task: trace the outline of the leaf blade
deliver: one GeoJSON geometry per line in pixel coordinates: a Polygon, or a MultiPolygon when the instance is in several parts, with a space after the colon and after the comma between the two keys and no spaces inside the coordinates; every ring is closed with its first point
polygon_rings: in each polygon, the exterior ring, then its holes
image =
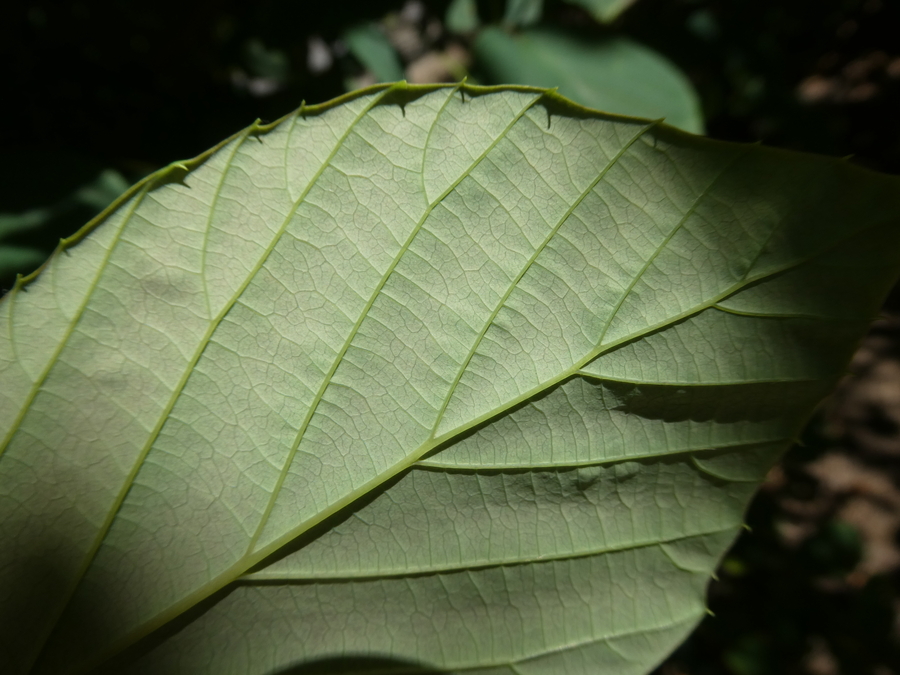
{"type": "MultiPolygon", "coordinates": [[[[57,673],[101,662],[235,581],[228,597],[296,599],[297,568],[288,545],[299,536],[302,557],[369,539],[384,557],[401,560],[395,542],[373,539],[376,525],[436,512],[442,499],[412,500],[412,494],[442,494],[463,514],[428,531],[432,538],[402,580],[422,588],[419,600],[441,604],[441,580],[453,579],[484,631],[444,646],[440,668],[552,669],[567,659],[618,658],[622,669],[647,667],[666,647],[617,658],[609,640],[641,639],[700,618],[704,582],[739,523],[740,505],[838,372],[898,264],[887,252],[873,273],[865,269],[872,249],[886,251],[898,243],[896,181],[832,162],[706,141],[642,121],[592,113],[541,90],[393,86],[375,88],[333,106],[305,110],[269,128],[252,127],[168,180],[156,176],[128,196],[70,256],[94,256],[98,293],[79,291],[84,312],[59,309],[58,324],[73,333],[47,332],[44,381],[25,375],[14,352],[6,368],[37,394],[0,458],[7,508],[0,526],[11,540],[56,539],[65,553],[56,608],[68,603],[38,670],[57,673]],[[509,610],[499,601],[534,575],[576,564],[590,570],[643,550],[672,574],[677,603],[649,622],[633,617],[616,628],[599,615],[624,575],[580,599],[592,608],[578,620],[608,626],[589,635],[580,628],[529,651],[522,635],[566,621],[547,596],[530,610],[532,626],[502,646],[495,619],[509,610]],[[677,484],[737,495],[729,520],[716,526],[607,538],[602,528],[625,529],[581,501],[590,485],[659,498],[670,487],[653,477],[678,465],[677,484]],[[825,297],[866,270],[865,309],[810,315],[792,271],[834,276],[825,297]],[[559,508],[601,529],[544,559],[550,535],[568,522],[539,519],[559,508]],[[439,542],[466,535],[472,550],[449,567],[439,561],[439,542]],[[372,521],[362,531],[336,527],[349,514],[372,521]],[[500,499],[513,489],[541,508],[525,519],[526,502],[500,499]],[[442,492],[421,482],[426,475],[461,487],[442,492]],[[753,316],[774,297],[781,303],[771,316],[753,316]],[[45,425],[55,414],[72,426],[67,431],[45,425]],[[695,355],[695,344],[707,339],[706,360],[695,355]],[[94,392],[83,400],[68,401],[76,390],[94,392]],[[67,502],[47,492],[60,483],[67,502]],[[521,477],[488,480],[497,470],[521,477]],[[788,174],[796,191],[781,189],[788,174]],[[276,593],[259,584],[283,583],[276,593]]],[[[419,641],[367,645],[402,659],[422,660],[441,644],[423,633],[419,641]]],[[[37,309],[59,301],[52,277],[66,265],[59,255],[28,291],[37,309]]],[[[325,655],[326,638],[284,651],[266,642],[260,664],[325,655]]],[[[62,612],[32,609],[22,634],[44,636],[62,612]]],[[[345,580],[317,579],[322,591],[347,604],[345,580]]],[[[0,304],[7,327],[36,329],[12,315],[16,295],[0,304]]],[[[652,506],[622,508],[611,501],[608,513],[639,513],[652,521],[652,506]]],[[[367,579],[359,580],[376,595],[399,579],[367,579]]],[[[180,638],[152,653],[181,660],[180,638]]],[[[231,641],[238,651],[259,626],[248,625],[231,641]]],[[[6,561],[0,577],[8,585],[21,573],[6,561]]],[[[206,633],[201,619],[183,635],[206,633]]]]}

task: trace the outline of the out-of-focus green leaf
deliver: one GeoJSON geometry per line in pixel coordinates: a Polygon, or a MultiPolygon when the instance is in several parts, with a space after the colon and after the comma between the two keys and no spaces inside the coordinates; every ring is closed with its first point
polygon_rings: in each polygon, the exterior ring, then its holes
{"type": "Polygon", "coordinates": [[[714,40],[720,35],[720,29],[714,14],[708,9],[698,9],[689,15],[686,20],[686,24],[689,30],[697,37],[703,40],[708,41],[714,40]]]}
{"type": "Polygon", "coordinates": [[[77,203],[94,209],[98,212],[105,208],[129,187],[128,181],[118,172],[112,169],[108,169],[101,172],[95,180],[79,188],[73,195],[73,200],[77,203]]]}
{"type": "Polygon", "coordinates": [[[667,59],[649,48],[625,38],[614,38],[593,42],[583,41],[560,33],[536,29],[513,35],[495,27],[489,27],[480,32],[474,47],[479,66],[491,83],[513,82],[542,87],[558,87],[560,93],[591,107],[613,113],[651,118],[665,118],[667,123],[694,133],[703,133],[704,126],[698,97],[687,77],[667,59]]]}
{"type": "Polygon", "coordinates": [[[388,39],[374,24],[362,24],[347,30],[343,35],[344,42],[356,58],[381,82],[390,82],[404,79],[404,70],[398,55],[388,39]]]}
{"type": "Polygon", "coordinates": [[[741,527],[744,508],[768,469],[837,379],[900,269],[900,181],[835,160],[709,140],[651,121],[593,112],[546,90],[524,87],[398,86],[370,88],[264,126],[253,125],[195,160],[170,165],[129,190],[116,207],[63,244],[39,275],[19,281],[0,303],[0,668],[3,675],[82,675],[103,662],[114,675],[264,675],[361,658],[394,675],[436,671],[473,675],[639,675],[652,669],[705,615],[704,594],[711,573],[741,527]]]}
{"type": "Polygon", "coordinates": [[[609,23],[615,20],[618,16],[632,5],[637,0],[564,0],[571,4],[581,6],[592,14],[596,20],[602,23],[609,23]]]}
{"type": "MultiPolygon", "coordinates": [[[[36,248],[7,245],[0,245],[0,279],[10,279],[19,274],[27,274],[35,269],[48,257],[49,253],[36,248]]],[[[0,289],[1,294],[3,289],[0,289]]]]}
{"type": "Polygon", "coordinates": [[[447,10],[445,17],[445,26],[451,32],[461,34],[469,33],[477,29],[480,23],[477,8],[476,0],[453,0],[447,10]]]}
{"type": "Polygon", "coordinates": [[[512,27],[527,26],[535,24],[540,20],[543,4],[543,0],[506,0],[503,22],[505,26],[512,27]]]}
{"type": "Polygon", "coordinates": [[[287,55],[283,50],[268,48],[259,38],[252,38],[244,45],[244,58],[250,73],[257,77],[268,78],[279,83],[283,83],[290,77],[290,63],[287,55]]]}
{"type": "Polygon", "coordinates": [[[57,209],[50,207],[42,207],[19,213],[0,213],[0,240],[19,232],[39,228],[48,223],[57,214],[57,209]]]}
{"type": "Polygon", "coordinates": [[[120,173],[111,169],[103,171],[92,181],[80,187],[58,203],[18,213],[0,213],[0,240],[23,231],[44,227],[54,219],[80,206],[99,212],[125,191],[129,184],[120,173]]]}
{"type": "Polygon", "coordinates": [[[10,285],[16,274],[26,274],[32,271],[49,256],[58,243],[59,235],[54,236],[61,226],[73,218],[91,218],[107,206],[126,190],[129,184],[120,173],[110,168],[99,173],[95,179],[83,185],[55,204],[16,213],[0,213],[0,288],[10,285]]]}

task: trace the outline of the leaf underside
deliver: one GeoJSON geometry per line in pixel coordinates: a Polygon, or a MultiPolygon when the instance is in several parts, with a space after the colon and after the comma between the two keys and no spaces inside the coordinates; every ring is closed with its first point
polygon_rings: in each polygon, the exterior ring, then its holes
{"type": "Polygon", "coordinates": [[[371,88],[265,126],[254,125],[196,160],[171,166],[139,184],[59,250],[38,276],[21,280],[0,304],[0,672],[81,674],[104,666],[121,673],[253,673],[296,672],[645,673],[678,644],[703,615],[706,582],[741,525],[743,510],[762,477],[842,371],[900,267],[898,181],[843,162],[707,140],[652,122],[593,112],[539,89],[393,85],[371,88]]]}

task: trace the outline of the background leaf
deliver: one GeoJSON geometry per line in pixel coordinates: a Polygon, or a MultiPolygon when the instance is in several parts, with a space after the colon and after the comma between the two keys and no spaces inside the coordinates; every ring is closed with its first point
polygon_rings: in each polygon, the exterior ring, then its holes
{"type": "Polygon", "coordinates": [[[128,183],[122,175],[110,168],[98,172],[90,181],[86,182],[53,204],[30,209],[16,213],[0,213],[0,293],[13,285],[16,275],[30,273],[48,258],[60,236],[68,234],[83,222],[100,212],[128,188],[128,183]]]}
{"type": "Polygon", "coordinates": [[[13,544],[0,551],[0,656],[4,672],[80,673],[115,656],[114,673],[262,673],[360,656],[423,669],[493,673],[643,673],[670,651],[703,616],[705,583],[741,525],[743,509],[761,478],[838,376],[900,267],[898,182],[842,162],[710,141],[652,122],[594,113],[546,91],[528,88],[414,87],[378,87],[242,132],[196,160],[172,165],[130,190],[111,212],[71,239],[39,276],[15,288],[0,305],[0,430],[0,538],[13,544]]]}
{"type": "Polygon", "coordinates": [[[404,72],[398,56],[387,37],[373,24],[362,24],[347,30],[343,35],[343,39],[350,50],[359,60],[376,77],[377,81],[388,82],[404,79],[404,72]]]}
{"type": "Polygon", "coordinates": [[[580,6],[589,11],[596,20],[602,23],[609,23],[615,20],[624,11],[634,4],[635,0],[565,0],[571,4],[580,6]]]}
{"type": "Polygon", "coordinates": [[[532,25],[540,20],[543,4],[543,0],[506,0],[503,21],[504,25],[511,27],[532,25]]]}
{"type": "Polygon", "coordinates": [[[13,278],[18,274],[24,274],[37,268],[47,257],[46,253],[37,248],[8,245],[0,245],[0,274],[4,279],[13,278]]]}
{"type": "Polygon", "coordinates": [[[478,36],[474,45],[475,53],[490,82],[515,82],[544,87],[558,86],[560,93],[584,104],[605,111],[654,119],[665,118],[669,124],[696,133],[703,133],[702,115],[696,94],[687,78],[666,59],[648,48],[625,38],[614,38],[600,42],[584,42],[544,29],[537,29],[511,35],[497,28],[487,27],[478,36]]]}
{"type": "Polygon", "coordinates": [[[478,13],[476,0],[452,0],[447,9],[445,17],[445,24],[449,30],[455,33],[464,34],[469,33],[477,29],[480,23],[478,13]]]}

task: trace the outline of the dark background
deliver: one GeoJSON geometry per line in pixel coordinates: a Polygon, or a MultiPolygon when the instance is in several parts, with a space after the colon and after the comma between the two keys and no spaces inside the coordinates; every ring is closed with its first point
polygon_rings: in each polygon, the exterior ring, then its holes
{"type": "MultiPolygon", "coordinates": [[[[97,204],[71,199],[73,192],[110,168],[131,182],[170,162],[194,156],[258,118],[270,122],[297,107],[302,100],[315,104],[344,93],[348,79],[364,76],[362,65],[336,43],[350,24],[366,20],[380,21],[403,8],[404,2],[194,1],[122,2],[24,2],[5,10],[0,29],[4,65],[0,109],[0,216],[58,205],[40,227],[17,232],[5,243],[50,251],[58,238],[70,235],[96,212],[97,204]],[[313,44],[329,46],[330,64],[311,65],[309,56],[313,44]]],[[[851,674],[900,675],[897,590],[900,566],[900,295],[895,291],[835,396],[824,404],[805,433],[803,440],[770,475],[748,514],[749,531],[741,538],[710,587],[712,616],[659,670],[663,675],[851,674]]],[[[708,136],[719,139],[749,141],[843,157],[877,170],[900,175],[900,2],[883,0],[639,0],[612,24],[601,26],[579,7],[546,1],[542,23],[581,36],[626,35],[661,52],[688,74],[702,102],[708,136]]],[[[442,24],[448,2],[425,2],[412,14],[423,53],[453,49],[465,63],[470,37],[450,34],[442,24]]],[[[503,16],[504,1],[484,0],[477,7],[485,22],[503,16]]],[[[0,286],[9,288],[15,277],[4,276],[0,286]]]]}

